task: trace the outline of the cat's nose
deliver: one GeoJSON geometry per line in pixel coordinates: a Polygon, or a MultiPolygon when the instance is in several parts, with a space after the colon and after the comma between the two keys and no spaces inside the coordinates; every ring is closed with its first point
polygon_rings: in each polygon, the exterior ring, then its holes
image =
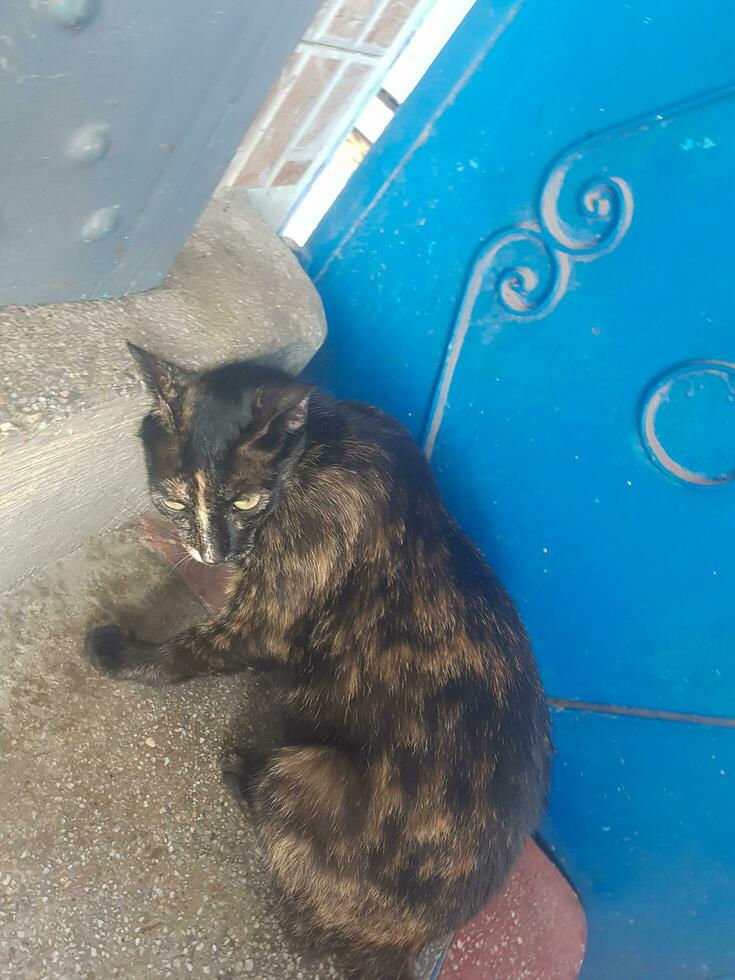
{"type": "Polygon", "coordinates": [[[212,565],[221,564],[226,560],[228,552],[225,541],[217,538],[210,538],[204,545],[201,551],[202,559],[205,564],[212,565]]]}
{"type": "Polygon", "coordinates": [[[202,554],[202,562],[209,565],[214,565],[223,563],[225,561],[226,555],[222,552],[218,550],[206,549],[202,554]]]}

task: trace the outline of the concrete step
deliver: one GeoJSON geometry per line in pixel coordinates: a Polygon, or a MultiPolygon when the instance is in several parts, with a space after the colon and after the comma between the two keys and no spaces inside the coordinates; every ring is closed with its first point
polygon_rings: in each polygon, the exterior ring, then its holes
{"type": "Polygon", "coordinates": [[[319,297],[286,245],[270,230],[238,191],[212,201],[160,289],[115,300],[0,309],[0,340],[4,360],[0,376],[0,460],[5,484],[0,499],[1,544],[0,589],[79,546],[86,539],[139,513],[146,496],[142,457],[135,433],[147,401],[124,343],[128,339],[187,365],[201,367],[232,359],[258,357],[298,372],[322,343],[326,327],[319,297]]]}

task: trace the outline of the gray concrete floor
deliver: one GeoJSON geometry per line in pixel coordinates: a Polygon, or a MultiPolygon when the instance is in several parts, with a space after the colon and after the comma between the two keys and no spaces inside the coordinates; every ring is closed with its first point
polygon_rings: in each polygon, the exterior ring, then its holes
{"type": "Polygon", "coordinates": [[[81,644],[87,627],[123,612],[144,636],[165,636],[205,616],[203,608],[169,568],[139,544],[135,532],[124,530],[106,534],[27,581],[0,603],[0,978],[186,978],[254,976],[263,980],[337,977],[329,964],[306,962],[289,950],[268,904],[269,894],[253,834],[219,781],[220,747],[249,714],[249,681],[245,678],[203,681],[163,692],[109,682],[92,671],[83,658],[81,644]]]}

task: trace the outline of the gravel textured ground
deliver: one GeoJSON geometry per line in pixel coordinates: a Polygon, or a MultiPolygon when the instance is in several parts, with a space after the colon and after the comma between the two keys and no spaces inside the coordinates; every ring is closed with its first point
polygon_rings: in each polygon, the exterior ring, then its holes
{"type": "Polygon", "coordinates": [[[249,718],[249,686],[246,678],[197,682],[178,689],[155,691],[110,682],[94,673],[82,657],[81,640],[87,627],[120,614],[147,636],[166,635],[204,616],[204,609],[169,568],[139,545],[136,534],[128,530],[105,535],[39,574],[0,602],[0,978],[185,978],[253,976],[265,980],[337,977],[328,963],[306,962],[288,948],[269,906],[269,893],[253,834],[219,782],[220,746],[249,718]]]}

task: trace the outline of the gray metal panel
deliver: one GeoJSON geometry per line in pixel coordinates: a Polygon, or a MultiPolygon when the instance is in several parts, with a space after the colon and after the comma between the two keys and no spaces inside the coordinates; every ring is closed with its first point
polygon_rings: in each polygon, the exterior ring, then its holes
{"type": "Polygon", "coordinates": [[[5,0],[0,31],[0,305],[114,296],[155,287],[164,277],[285,60],[309,22],[319,0],[5,0]]]}

